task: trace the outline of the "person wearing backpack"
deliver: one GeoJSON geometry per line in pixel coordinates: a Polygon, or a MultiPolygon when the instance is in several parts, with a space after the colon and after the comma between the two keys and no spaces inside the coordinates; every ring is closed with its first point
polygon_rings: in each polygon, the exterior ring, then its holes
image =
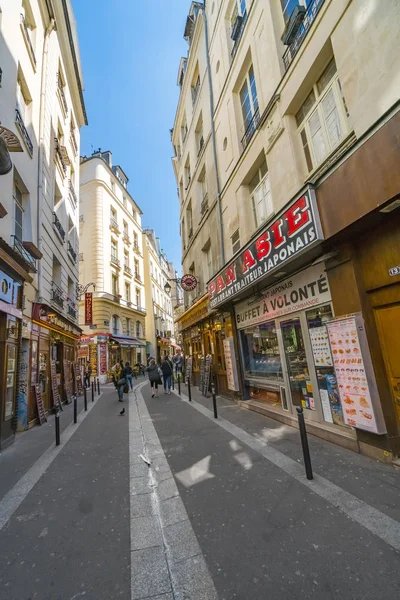
{"type": "Polygon", "coordinates": [[[133,374],[133,370],[129,362],[126,362],[125,367],[125,371],[127,383],[129,384],[131,390],[133,390],[133,378],[132,380],[133,374]]]}
{"type": "Polygon", "coordinates": [[[173,371],[172,363],[169,359],[168,355],[166,355],[163,359],[161,366],[162,374],[163,372],[164,393],[166,393],[170,394],[171,392],[171,383],[173,371]],[[167,390],[168,387],[168,392],[167,390]]]}
{"type": "Polygon", "coordinates": [[[156,363],[156,362],[153,358],[146,370],[148,374],[152,390],[152,397],[158,397],[158,386],[162,384],[161,376],[162,372],[160,368],[156,363]]]}

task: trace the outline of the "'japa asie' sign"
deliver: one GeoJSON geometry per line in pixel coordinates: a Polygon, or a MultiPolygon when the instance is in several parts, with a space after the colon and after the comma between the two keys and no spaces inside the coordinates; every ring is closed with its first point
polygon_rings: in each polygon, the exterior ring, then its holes
{"type": "Polygon", "coordinates": [[[212,308],[230,299],[280,267],[323,239],[314,192],[310,187],[302,196],[295,201],[277,218],[264,229],[241,253],[208,284],[210,303],[210,307],[212,308]]]}

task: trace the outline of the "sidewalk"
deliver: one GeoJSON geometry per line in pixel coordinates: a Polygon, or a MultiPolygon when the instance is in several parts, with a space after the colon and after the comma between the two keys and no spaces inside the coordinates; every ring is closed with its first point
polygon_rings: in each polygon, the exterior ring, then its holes
{"type": "Polygon", "coordinates": [[[298,462],[301,454],[297,431],[240,408],[226,400],[218,399],[221,418],[214,422],[211,411],[212,399],[203,399],[194,389],[192,397],[200,403],[190,405],[173,394],[151,398],[148,386],[143,389],[144,398],[216,587],[220,599],[242,599],[278,600],[301,598],[347,600],[385,599],[398,597],[400,593],[398,573],[399,552],[384,540],[385,536],[400,548],[400,533],[398,499],[400,476],[393,468],[372,461],[317,439],[310,440],[316,480],[309,485],[298,462]],[[339,486],[323,487],[318,471],[339,486]],[[369,498],[373,500],[380,513],[367,505],[369,498]],[[281,467],[264,457],[281,460],[281,467]],[[299,469],[293,468],[292,455],[299,469]],[[366,514],[357,514],[360,506],[366,514]],[[385,516],[397,517],[397,523],[385,516]],[[372,477],[379,479],[379,483],[372,481],[372,477]]]}

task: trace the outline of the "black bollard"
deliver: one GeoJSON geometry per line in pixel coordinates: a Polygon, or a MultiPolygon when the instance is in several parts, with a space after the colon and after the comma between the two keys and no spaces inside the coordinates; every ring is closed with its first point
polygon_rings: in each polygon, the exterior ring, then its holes
{"type": "Polygon", "coordinates": [[[301,440],[303,452],[306,475],[308,480],[312,480],[313,478],[312,468],[310,455],[307,435],[305,423],[304,416],[303,408],[301,406],[296,408],[298,414],[298,418],[301,440]]]}
{"type": "Polygon", "coordinates": [[[56,411],[55,420],[55,430],[56,442],[56,446],[59,446],[60,444],[60,411],[58,410],[56,411]]]}
{"type": "Polygon", "coordinates": [[[173,391],[175,389],[174,382],[174,373],[172,373],[172,387],[173,391]]]}
{"type": "Polygon", "coordinates": [[[177,375],[178,387],[178,394],[181,395],[181,385],[180,378],[180,374],[178,371],[177,375]]]}
{"type": "Polygon", "coordinates": [[[214,418],[216,419],[218,418],[217,407],[216,397],[214,381],[212,381],[211,384],[212,398],[213,402],[214,418]]]}
{"type": "Polygon", "coordinates": [[[97,387],[98,395],[100,395],[100,385],[99,378],[97,378],[97,387]]]}
{"type": "Polygon", "coordinates": [[[94,402],[95,389],[94,388],[94,380],[92,383],[92,391],[91,389],[92,397],[92,402],[94,402]]]}
{"type": "Polygon", "coordinates": [[[187,379],[187,383],[188,393],[189,402],[191,402],[191,391],[190,378],[188,375],[187,379]]]}
{"type": "Polygon", "coordinates": [[[85,411],[89,410],[87,408],[87,389],[85,385],[84,390],[84,409],[85,411]]]}
{"type": "Polygon", "coordinates": [[[76,425],[77,421],[77,396],[75,393],[74,398],[74,422],[76,425]]]}

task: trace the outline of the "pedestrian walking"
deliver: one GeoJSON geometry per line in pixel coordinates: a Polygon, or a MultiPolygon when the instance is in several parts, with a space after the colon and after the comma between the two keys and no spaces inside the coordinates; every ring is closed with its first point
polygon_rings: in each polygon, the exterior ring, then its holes
{"type": "Polygon", "coordinates": [[[145,369],[148,373],[149,378],[152,390],[152,397],[158,397],[158,386],[162,384],[161,376],[162,372],[160,368],[156,363],[155,359],[151,359],[149,366],[145,369]]]}
{"type": "Polygon", "coordinates": [[[125,365],[125,370],[127,382],[129,385],[131,390],[133,390],[133,368],[131,367],[129,362],[126,362],[125,365]]]}
{"type": "Polygon", "coordinates": [[[161,366],[161,368],[163,375],[164,393],[166,393],[170,394],[171,392],[172,379],[173,371],[173,367],[168,355],[166,355],[163,360],[161,366]]]}
{"type": "Polygon", "coordinates": [[[90,388],[91,381],[90,380],[92,372],[92,368],[89,362],[88,362],[86,366],[85,373],[85,380],[84,384],[86,388],[90,388]]]}
{"type": "Polygon", "coordinates": [[[112,379],[115,387],[118,391],[117,381],[118,381],[120,377],[121,367],[120,363],[117,363],[112,369],[112,379]]]}
{"type": "MultiPolygon", "coordinates": [[[[125,368],[122,359],[120,362],[120,369],[118,373],[119,378],[117,380],[116,386],[118,394],[118,399],[121,403],[123,400],[123,395],[127,385],[127,380],[125,368]]],[[[129,388],[128,386],[128,390],[129,392],[129,388]]]]}

